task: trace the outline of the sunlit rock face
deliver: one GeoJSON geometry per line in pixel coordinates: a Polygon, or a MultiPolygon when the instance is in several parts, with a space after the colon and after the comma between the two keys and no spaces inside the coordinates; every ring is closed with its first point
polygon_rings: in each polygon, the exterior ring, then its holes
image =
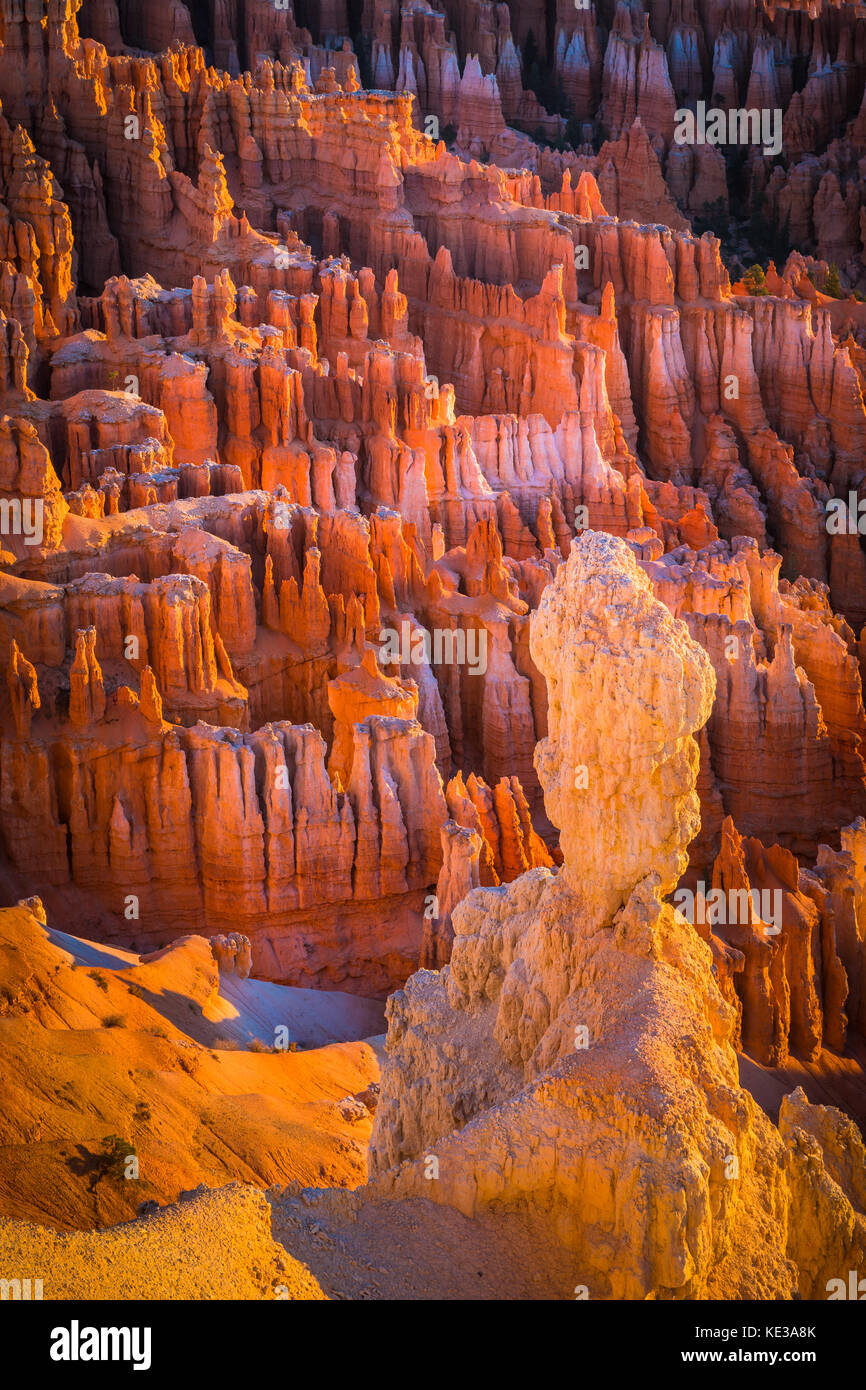
{"type": "MultiPolygon", "coordinates": [[[[606,1298],[823,1297],[838,1273],[866,1266],[863,1233],[866,988],[866,474],[866,6],[850,0],[513,4],[239,0],[132,5],[112,0],[0,0],[0,1041],[15,1088],[0,1120],[0,1215],[82,1229],[135,1217],[133,1185],[111,1184],[127,1143],[165,1204],[196,1183],[322,1184],[316,1207],[343,1254],[332,1287],[348,1296],[371,1294],[353,1217],[391,1235],[389,1296],[463,1297],[484,1266],[499,1296],[519,1296],[500,1255],[518,1225],[532,1246],[520,1295],[606,1298]],[[393,1234],[420,1195],[430,1224],[393,1234]],[[18,1145],[39,1153],[23,1178],[18,1145]],[[90,1157],[67,1163],[71,1137],[90,1157]]],[[[235,1210],[262,1272],[279,1264],[257,1196],[161,1217],[163,1248],[235,1210]]],[[[113,1243],[86,1234],[65,1286],[104,1293],[113,1243]]],[[[290,1254],[312,1239],[306,1204],[287,1194],[276,1211],[290,1254]]],[[[261,1277],[239,1265],[242,1287],[260,1296],[261,1277]]],[[[18,1252],[51,1247],[15,1229],[18,1252]]],[[[321,1291],[290,1266],[292,1289],[321,1291]]]]}
{"type": "Polygon", "coordinates": [[[575,541],[568,560],[544,593],[532,623],[530,646],[534,661],[548,682],[548,736],[536,746],[535,761],[549,816],[560,831],[566,881],[603,912],[613,912],[647,873],[657,872],[663,896],[673,888],[688,864],[687,847],[699,828],[699,802],[695,790],[699,754],[693,734],[708,720],[716,684],[708,657],[652,592],[650,582],[623,541],[595,532],[575,541]]]}
{"type": "MultiPolygon", "coordinates": [[[[814,1269],[862,1243],[862,1144],[843,1180],[824,1172],[821,1146],[815,1142],[812,1156],[847,1215],[821,1238],[822,1257],[807,1256],[794,1224],[802,1177],[794,1120],[779,1134],[738,1082],[735,1047],[739,1019],[735,995],[720,988],[714,954],[689,922],[662,901],[686,866],[689,840],[698,828],[696,732],[712,707],[715,677],[705,653],[657,598],[629,548],[616,538],[593,534],[576,542],[533,617],[531,647],[548,684],[549,734],[536,753],[548,813],[560,829],[565,863],[557,875],[534,869],[505,888],[474,888],[451,915],[454,938],[449,966],[416,974],[388,1003],[387,1057],[371,1145],[374,1178],[368,1196],[423,1194],[477,1217],[490,1208],[520,1211],[537,1223],[538,1240],[570,1249],[590,1297],[682,1297],[786,1297],[814,1287],[814,1269]],[[761,1231],[761,1253],[747,1269],[727,1253],[761,1231]],[[617,836],[605,816],[615,799],[617,836]],[[575,781],[575,765],[590,772],[575,781]]],[[[802,1109],[831,1145],[842,1144],[843,1116],[807,1106],[802,1109]]]]}

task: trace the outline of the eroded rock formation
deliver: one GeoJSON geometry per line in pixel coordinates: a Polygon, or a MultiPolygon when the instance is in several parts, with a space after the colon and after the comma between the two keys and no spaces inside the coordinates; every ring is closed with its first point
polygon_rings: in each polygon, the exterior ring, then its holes
{"type": "MultiPolygon", "coordinates": [[[[388,1055],[372,1150],[375,1183],[356,1200],[387,1225],[419,1195],[434,1196],[453,1243],[502,1252],[486,1218],[499,1207],[544,1232],[546,1292],[571,1298],[577,1278],[597,1297],[819,1297],[839,1261],[863,1259],[861,1153],[826,1098],[865,1118],[862,1036],[866,1027],[866,550],[866,253],[866,11],[847,0],[513,4],[238,0],[134,6],[114,0],[0,0],[0,807],[0,899],[73,940],[76,962],[16,908],[7,930],[78,992],[87,951],[124,952],[132,1001],[161,960],[180,996],[230,1014],[239,992],[346,991],[363,1011],[391,996],[388,1055]],[[712,106],[731,139],[688,138],[712,106]],[[762,1250],[751,1273],[737,1251],[762,1250]]],[[[370,1054],[323,1127],[337,1146],[371,1123],[375,1063],[370,1054]]],[[[51,1007],[22,986],[12,941],[7,961],[15,1055],[30,1024],[50,1032],[51,1007]]],[[[256,1145],[248,1172],[227,1161],[226,1177],[283,1178],[256,1145]]],[[[76,1036],[96,1018],[90,984],[65,1022],[76,1036]]],[[[80,1225],[90,1199],[65,1176],[57,1189],[80,1225]]],[[[286,1239],[307,1240],[308,1218],[288,1201],[286,1239]]],[[[363,1176],[357,1150],[325,1180],[363,1176]]],[[[49,1139],[84,1124],[61,1105],[49,1139]]],[[[301,1067],[280,1093],[292,1107],[307,1083],[301,1067]]],[[[157,1195],[172,1198],[182,1173],[164,1170],[157,1195]]],[[[317,1137],[296,1174],[314,1182],[317,1137]]],[[[338,1225],[352,1204],[340,1197],[326,1211],[338,1225]]],[[[94,1220],[130,1214],[107,1200],[94,1220]]]]}
{"type": "Polygon", "coordinates": [[[550,733],[536,754],[548,812],[561,829],[565,863],[558,874],[534,869],[506,888],[475,888],[451,914],[455,936],[450,964],[438,973],[422,971],[388,1001],[388,1054],[371,1147],[374,1194],[424,1195],[474,1216],[489,1207],[521,1210],[539,1218],[550,1242],[570,1249],[591,1297],[745,1297],[812,1296],[828,1264],[863,1257],[863,1144],[844,1166],[836,1156],[846,1144],[843,1117],[795,1098],[776,1130],[737,1081],[735,1013],[717,982],[712,953],[692,928],[661,899],[679,877],[697,821],[697,746],[694,736],[711,708],[714,680],[706,655],[657,599],[624,542],[595,534],[579,540],[533,619],[532,649],[549,686],[550,733]],[[809,1161],[820,1174],[821,1202],[841,1202],[849,1220],[810,1228],[819,1248],[809,1250],[791,1208],[809,1161]],[[762,1231],[761,1254],[748,1271],[739,1268],[733,1250],[762,1231]],[[615,826],[603,820],[615,778],[623,801],[615,826]],[[435,1159],[434,1181],[424,1178],[435,1159]]]}

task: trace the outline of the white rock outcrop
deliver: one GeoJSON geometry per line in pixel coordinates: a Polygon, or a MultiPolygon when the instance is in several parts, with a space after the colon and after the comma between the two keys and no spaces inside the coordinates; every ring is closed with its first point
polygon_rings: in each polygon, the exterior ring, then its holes
{"type": "MultiPolygon", "coordinates": [[[[450,964],[439,972],[419,971],[388,1001],[387,1057],[371,1143],[371,1184],[351,1200],[422,1195],[473,1216],[520,1212],[537,1236],[539,1261],[554,1245],[572,1252],[576,1283],[593,1298],[781,1298],[813,1294],[813,1275],[790,1257],[802,1254],[793,1229],[792,1199],[806,1183],[790,1125],[784,1138],[739,1084],[732,1011],[717,986],[709,946],[662,898],[683,870],[689,841],[698,829],[695,732],[709,714],[715,681],[709,662],[682,625],[655,599],[626,542],[589,532],[577,541],[533,619],[532,652],[548,682],[551,724],[536,757],[549,815],[562,830],[563,870],[532,869],[505,888],[477,888],[452,910],[454,939],[450,964]],[[587,771],[586,786],[574,785],[577,767],[587,771]]],[[[835,1259],[858,1253],[860,1183],[844,1187],[837,1173],[838,1227],[825,1240],[835,1259]]],[[[837,1124],[829,1109],[816,1129],[837,1124]]]]}

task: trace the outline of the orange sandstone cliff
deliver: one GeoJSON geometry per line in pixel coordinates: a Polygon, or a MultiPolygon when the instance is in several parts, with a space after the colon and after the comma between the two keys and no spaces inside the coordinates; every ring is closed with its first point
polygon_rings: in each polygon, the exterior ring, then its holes
{"type": "MultiPolygon", "coordinates": [[[[866,1121],[866,12],[847,0],[0,0],[0,1277],[30,1260],[64,1262],[52,1295],[140,1296],[148,1253],[230,1227],[234,1210],[250,1262],[238,1256],[243,1296],[465,1297],[484,1266],[492,1298],[825,1298],[828,1281],[866,1261],[862,1126],[866,1121]],[[109,1264],[129,1250],[123,1294],[110,1294],[109,1264]],[[119,1176],[125,1157],[139,1162],[134,1188],[119,1176]]],[[[229,1286],[210,1268],[202,1287],[221,1298],[229,1286]]]]}

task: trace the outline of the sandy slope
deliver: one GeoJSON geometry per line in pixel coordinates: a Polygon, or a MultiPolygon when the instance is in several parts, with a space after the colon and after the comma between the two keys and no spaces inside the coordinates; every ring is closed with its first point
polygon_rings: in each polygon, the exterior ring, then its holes
{"type": "Polygon", "coordinates": [[[324,1298],[316,1278],[272,1240],[270,1210],[265,1196],[254,1188],[233,1184],[222,1189],[195,1193],[183,1202],[147,1218],[101,1231],[63,1233],[0,1218],[0,1278],[43,1279],[43,1299],[254,1299],[277,1298],[312,1300],[324,1298]]]}
{"type": "Polygon", "coordinates": [[[24,907],[0,911],[0,1038],[4,1099],[0,1120],[0,1214],[35,1220],[61,1229],[98,1227],[131,1218],[143,1200],[170,1201],[202,1182],[214,1187],[236,1178],[263,1186],[296,1180],[305,1184],[353,1186],[365,1179],[370,1116],[361,1106],[340,1108],[340,1102],[363,1091],[379,1076],[378,1044],[359,1040],[365,1028],[382,1028],[380,1004],[219,976],[205,938],[189,937],[145,959],[51,931],[24,907]],[[276,1023],[285,1023],[291,1038],[318,1045],[293,1051],[250,1050],[250,1039],[273,1041],[276,1023]],[[110,1164],[103,1145],[114,1135],[138,1161],[139,1178],[125,1179],[123,1164],[110,1164]],[[343,1029],[356,1040],[320,1046],[343,1029]]]}

